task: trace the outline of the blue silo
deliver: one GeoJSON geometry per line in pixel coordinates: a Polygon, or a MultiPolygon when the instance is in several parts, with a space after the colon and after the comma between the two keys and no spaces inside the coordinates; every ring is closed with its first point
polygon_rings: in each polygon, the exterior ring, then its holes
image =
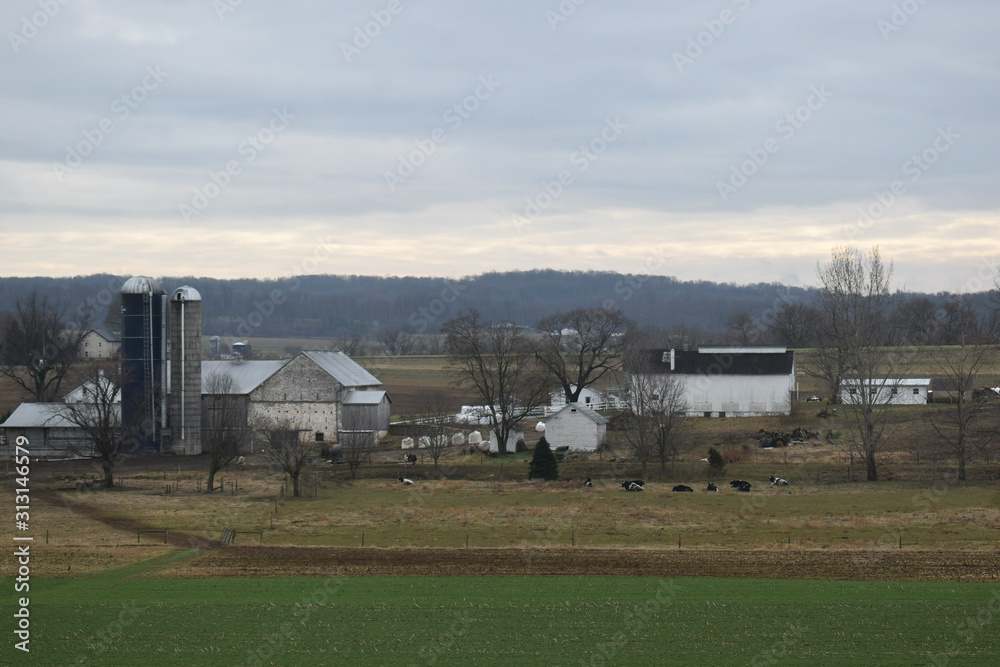
{"type": "Polygon", "coordinates": [[[134,431],[135,437],[125,453],[134,454],[159,452],[160,443],[160,426],[165,417],[163,410],[165,341],[164,329],[167,300],[166,293],[155,280],[147,277],[132,277],[122,286],[121,353],[122,375],[122,420],[125,427],[134,431]]]}

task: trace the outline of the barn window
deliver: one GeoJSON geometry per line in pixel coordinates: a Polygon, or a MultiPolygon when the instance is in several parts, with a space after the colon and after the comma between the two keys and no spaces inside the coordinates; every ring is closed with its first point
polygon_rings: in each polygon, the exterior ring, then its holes
{"type": "Polygon", "coordinates": [[[324,433],[322,432],[316,432],[315,435],[315,441],[318,442],[324,442],[324,433]]]}
{"type": "Polygon", "coordinates": [[[919,388],[913,388],[912,393],[915,395],[919,395],[919,388]]]}
{"type": "Polygon", "coordinates": [[[585,398],[585,404],[590,404],[591,402],[591,398],[592,397],[588,396],[586,397],[585,398]]]}
{"type": "Polygon", "coordinates": [[[712,414],[710,411],[708,412],[704,412],[704,417],[709,418],[711,418],[712,414]]]}

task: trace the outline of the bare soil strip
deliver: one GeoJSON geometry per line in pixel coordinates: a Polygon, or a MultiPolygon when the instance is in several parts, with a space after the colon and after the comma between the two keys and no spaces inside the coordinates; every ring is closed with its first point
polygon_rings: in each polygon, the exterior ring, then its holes
{"type": "Polygon", "coordinates": [[[671,577],[709,577],[881,581],[1000,582],[1000,551],[979,552],[930,550],[667,550],[588,548],[378,548],[233,546],[216,549],[159,572],[162,577],[370,576],[377,575],[619,575],[671,577]]]}

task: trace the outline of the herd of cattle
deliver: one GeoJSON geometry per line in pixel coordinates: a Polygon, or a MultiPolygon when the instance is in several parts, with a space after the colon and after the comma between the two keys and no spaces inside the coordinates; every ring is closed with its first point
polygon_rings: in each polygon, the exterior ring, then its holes
{"type": "MultiPolygon", "coordinates": [[[[643,480],[627,480],[621,483],[621,488],[628,492],[636,492],[643,491],[645,483],[643,480]]],[[[743,480],[732,480],[729,485],[740,492],[750,493],[752,486],[750,482],[743,480]]],[[[788,486],[789,482],[783,478],[770,476],[769,481],[772,486],[788,486]]],[[[694,492],[694,489],[686,485],[681,484],[673,487],[672,492],[694,492]]],[[[719,487],[714,483],[709,483],[706,488],[706,492],[717,492],[719,487]]],[[[587,478],[585,482],[585,486],[592,486],[591,478],[587,478]]]]}

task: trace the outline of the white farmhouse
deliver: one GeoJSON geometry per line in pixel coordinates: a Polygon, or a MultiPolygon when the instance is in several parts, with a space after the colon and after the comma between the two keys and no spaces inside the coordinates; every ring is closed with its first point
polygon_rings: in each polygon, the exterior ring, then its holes
{"type": "Polygon", "coordinates": [[[638,371],[663,376],[671,376],[682,385],[687,416],[726,417],[790,415],[795,388],[795,362],[794,351],[789,351],[783,346],[701,346],[696,351],[678,350],[651,350],[638,371]]]}
{"type": "MultiPolygon", "coordinates": [[[[927,377],[917,379],[877,379],[869,382],[870,395],[874,395],[874,403],[879,404],[906,405],[927,404],[932,380],[927,377]]],[[[844,379],[841,386],[841,403],[846,404],[852,404],[857,403],[862,395],[862,381],[857,379],[844,379]]]]}
{"type": "Polygon", "coordinates": [[[597,412],[579,404],[573,403],[566,406],[554,414],[547,418],[545,425],[545,437],[552,448],[565,446],[569,447],[569,451],[593,452],[606,442],[606,431],[607,419],[597,412]]]}

